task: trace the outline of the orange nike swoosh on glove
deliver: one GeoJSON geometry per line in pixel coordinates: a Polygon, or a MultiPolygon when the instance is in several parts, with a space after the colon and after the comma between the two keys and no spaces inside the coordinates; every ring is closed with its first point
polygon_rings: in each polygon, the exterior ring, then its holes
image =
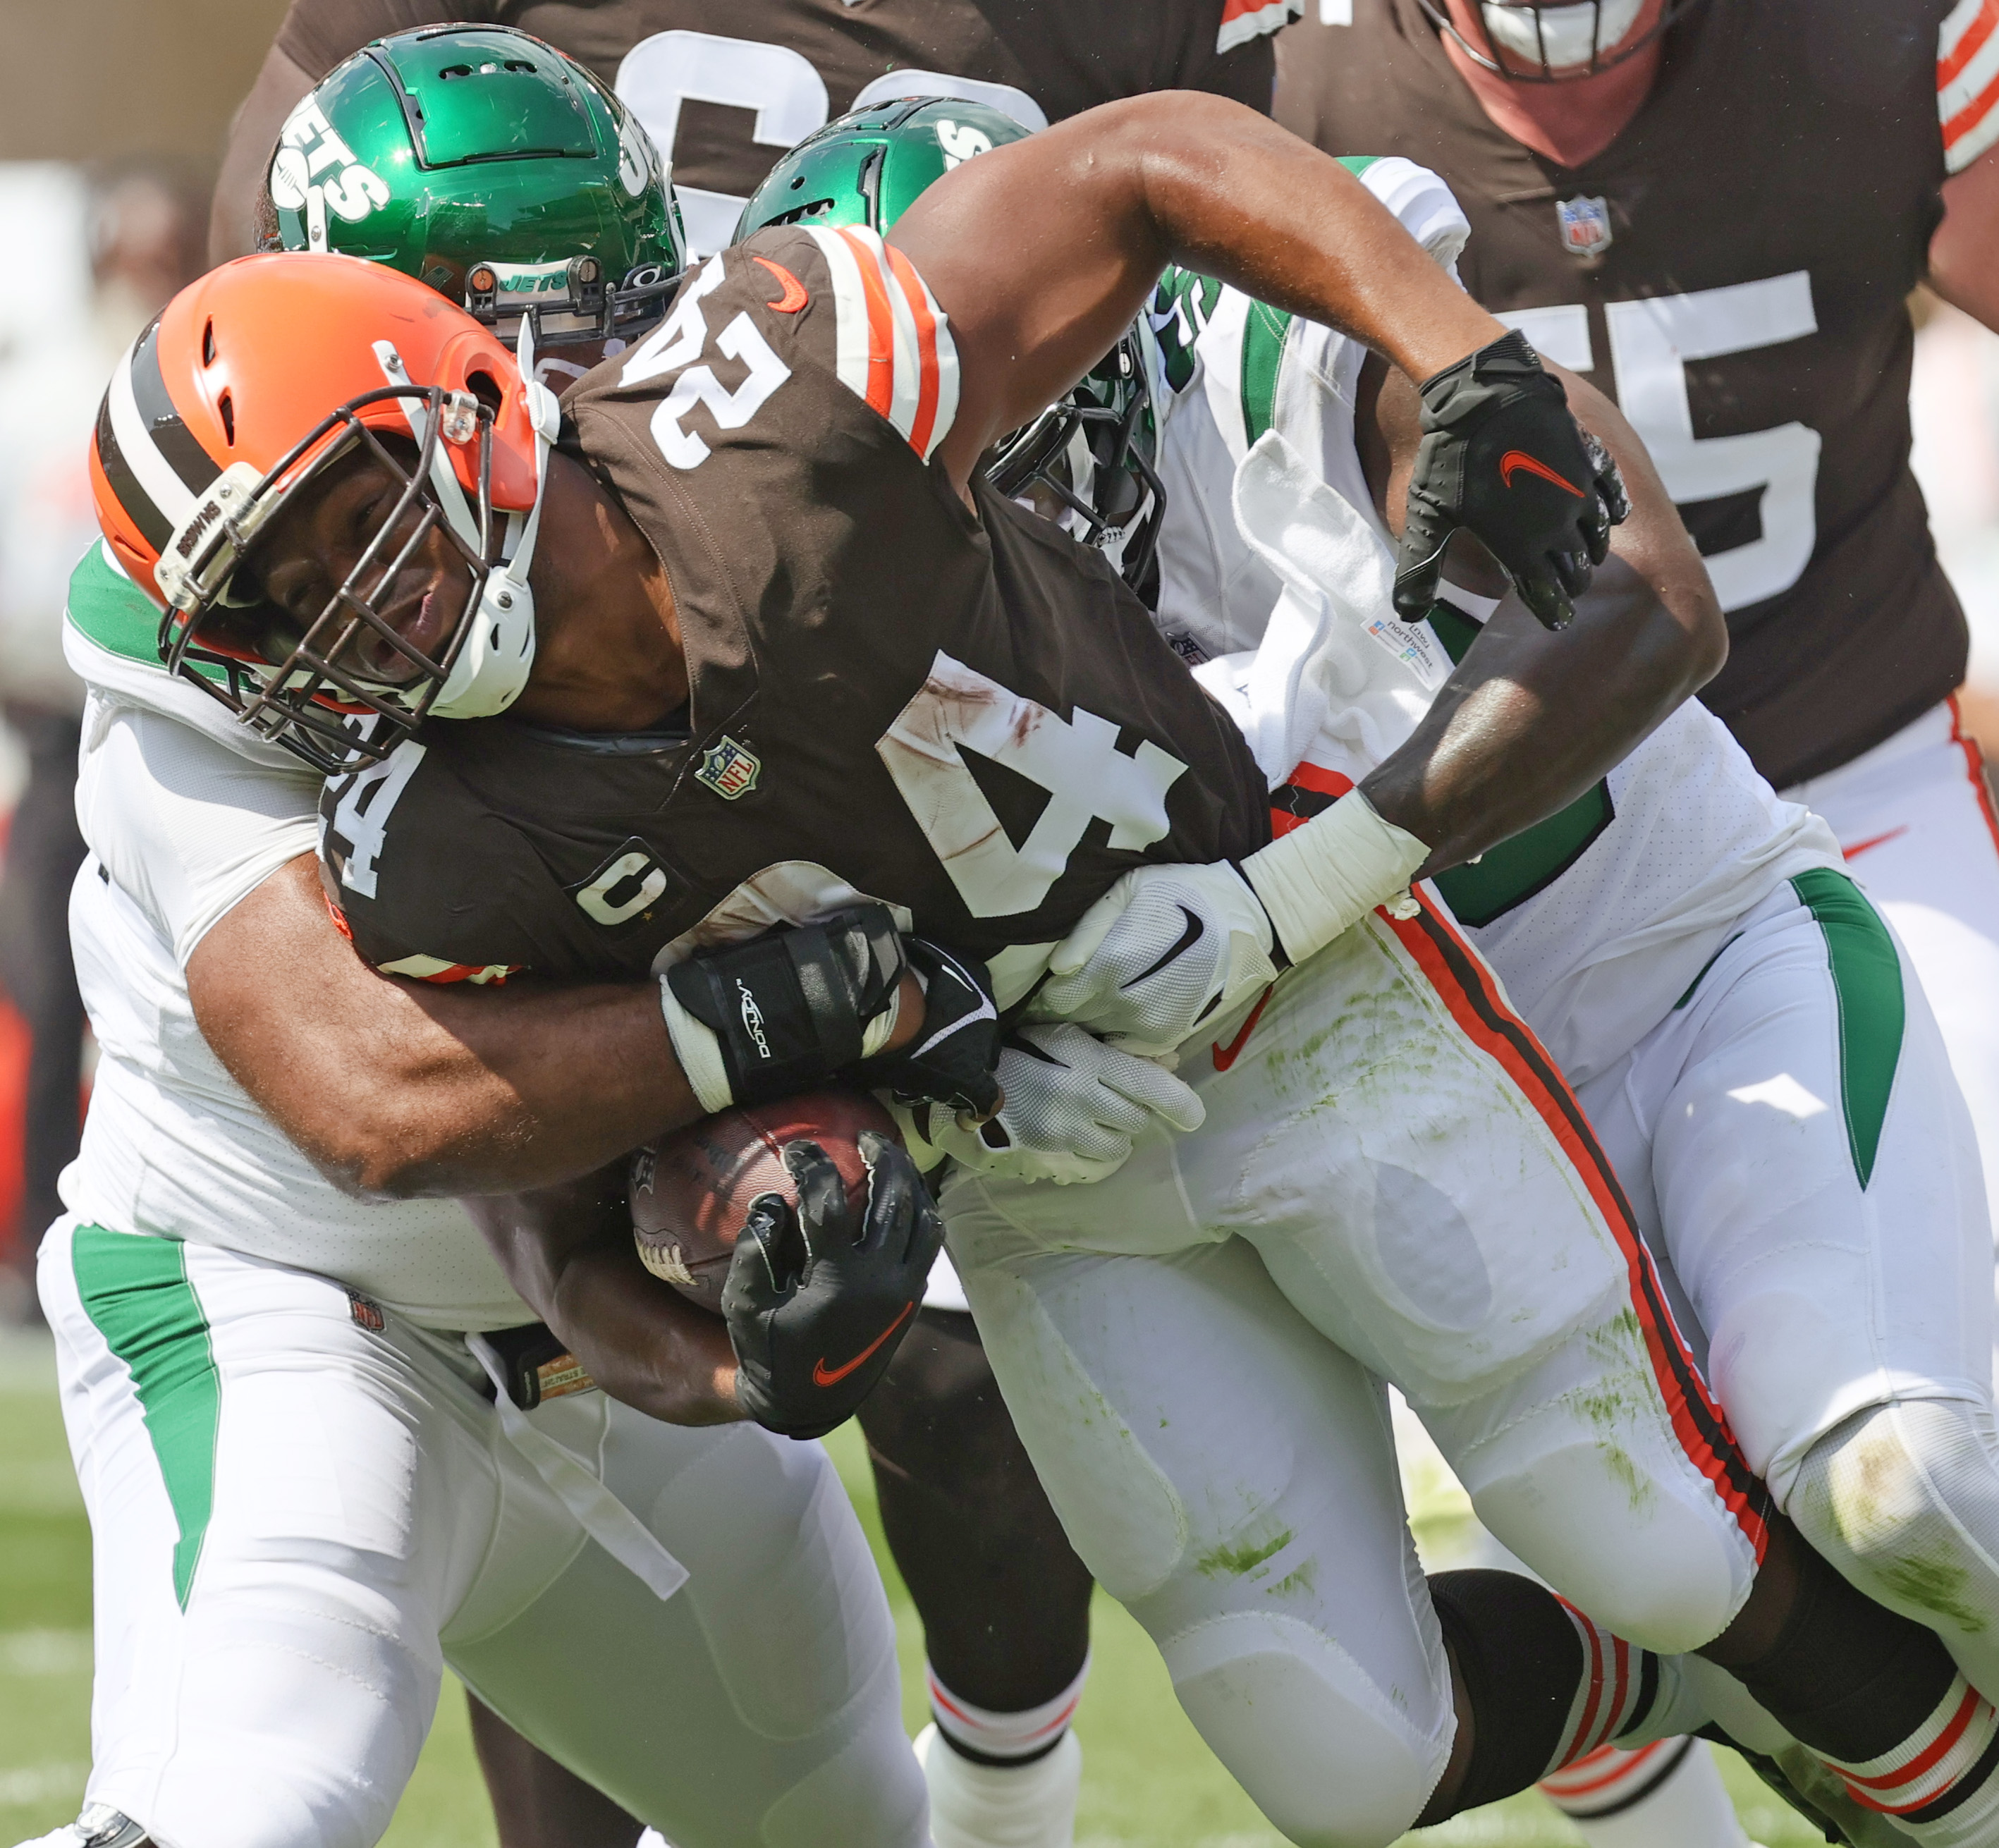
{"type": "Polygon", "coordinates": [[[1583,497],[1583,490],[1576,487],[1548,465],[1526,452],[1512,449],[1502,456],[1498,465],[1503,485],[1509,488],[1513,485],[1512,477],[1516,471],[1524,471],[1558,486],[1578,498],[1583,497]]]}
{"type": "Polygon", "coordinates": [[[906,1303],[892,1322],[857,1355],[837,1369],[828,1369],[823,1356],[816,1362],[812,1376],[815,1384],[823,1388],[829,1387],[844,1379],[870,1358],[912,1313],[916,1304],[913,1301],[906,1303]]]}

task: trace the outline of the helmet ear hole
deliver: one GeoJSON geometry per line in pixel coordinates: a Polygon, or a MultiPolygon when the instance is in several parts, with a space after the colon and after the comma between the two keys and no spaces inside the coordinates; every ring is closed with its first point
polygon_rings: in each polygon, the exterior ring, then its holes
{"type": "Polygon", "coordinates": [[[504,402],[504,395],[500,386],[490,374],[483,371],[470,372],[466,379],[466,387],[483,406],[497,414],[504,402]]]}
{"type": "Polygon", "coordinates": [[[235,430],[232,396],[225,391],[219,400],[218,410],[227,442],[232,448],[235,446],[235,430]]]}

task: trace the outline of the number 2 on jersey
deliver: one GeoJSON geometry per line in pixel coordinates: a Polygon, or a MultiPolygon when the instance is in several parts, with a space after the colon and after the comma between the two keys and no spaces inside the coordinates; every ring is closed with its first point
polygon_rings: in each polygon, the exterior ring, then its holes
{"type": "Polygon", "coordinates": [[[712,343],[719,355],[746,365],[747,374],[735,387],[723,386],[710,365],[695,362],[708,344],[708,326],[701,303],[724,279],[723,258],[717,255],[681,292],[667,319],[632,353],[620,375],[621,386],[632,388],[678,368],[684,369],[651,417],[651,433],[668,463],[684,471],[698,467],[712,452],[700,435],[684,427],[682,420],[698,406],[705,405],[720,429],[743,428],[791,375],[790,369],[774,352],[746,311],[738,313],[712,343]]]}

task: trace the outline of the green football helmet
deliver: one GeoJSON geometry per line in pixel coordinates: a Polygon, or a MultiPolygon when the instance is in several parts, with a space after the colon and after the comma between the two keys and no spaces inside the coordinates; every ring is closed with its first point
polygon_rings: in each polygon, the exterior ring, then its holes
{"type": "MultiPolygon", "coordinates": [[[[1005,495],[1027,498],[1111,558],[1130,586],[1149,603],[1157,594],[1156,549],[1166,497],[1155,468],[1157,427],[1152,394],[1154,357],[1150,327],[1144,317],[1063,399],[995,445],[985,464],[989,480],[1005,495]]],[[[735,231],[735,242],[772,226],[864,227],[885,234],[926,188],[966,159],[1027,137],[1030,131],[997,109],[962,99],[916,97],[876,103],[850,112],[802,140],[783,157],[747,202],[735,231]]]]}
{"type": "Polygon", "coordinates": [[[423,280],[512,342],[524,313],[533,313],[538,347],[629,340],[659,318],[686,263],[679,211],[655,145],[621,102],[590,72],[542,42],[513,29],[447,26],[404,32],[376,40],[337,67],[300,102],[284,123],[268,173],[261,241],[268,247],[341,252],[384,264],[423,280]]]}

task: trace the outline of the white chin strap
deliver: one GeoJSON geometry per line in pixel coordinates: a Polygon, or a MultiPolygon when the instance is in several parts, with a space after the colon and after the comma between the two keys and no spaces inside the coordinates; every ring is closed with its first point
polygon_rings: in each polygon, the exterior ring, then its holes
{"type": "Polygon", "coordinates": [[[536,646],[535,607],[528,578],[547,483],[549,453],[560,428],[557,396],[535,379],[532,316],[523,316],[517,355],[535,437],[535,493],[532,506],[525,515],[509,515],[501,563],[487,576],[473,624],[449,676],[429,710],[431,716],[463,719],[490,716],[507,710],[522,692],[532,670],[536,646]]]}
{"type": "Polygon", "coordinates": [[[1602,0],[1600,9],[1591,0],[1557,6],[1509,5],[1485,0],[1481,10],[1486,31],[1493,44],[1525,61],[1558,70],[1584,64],[1613,50],[1630,33],[1643,9],[1644,0],[1602,0]]]}

